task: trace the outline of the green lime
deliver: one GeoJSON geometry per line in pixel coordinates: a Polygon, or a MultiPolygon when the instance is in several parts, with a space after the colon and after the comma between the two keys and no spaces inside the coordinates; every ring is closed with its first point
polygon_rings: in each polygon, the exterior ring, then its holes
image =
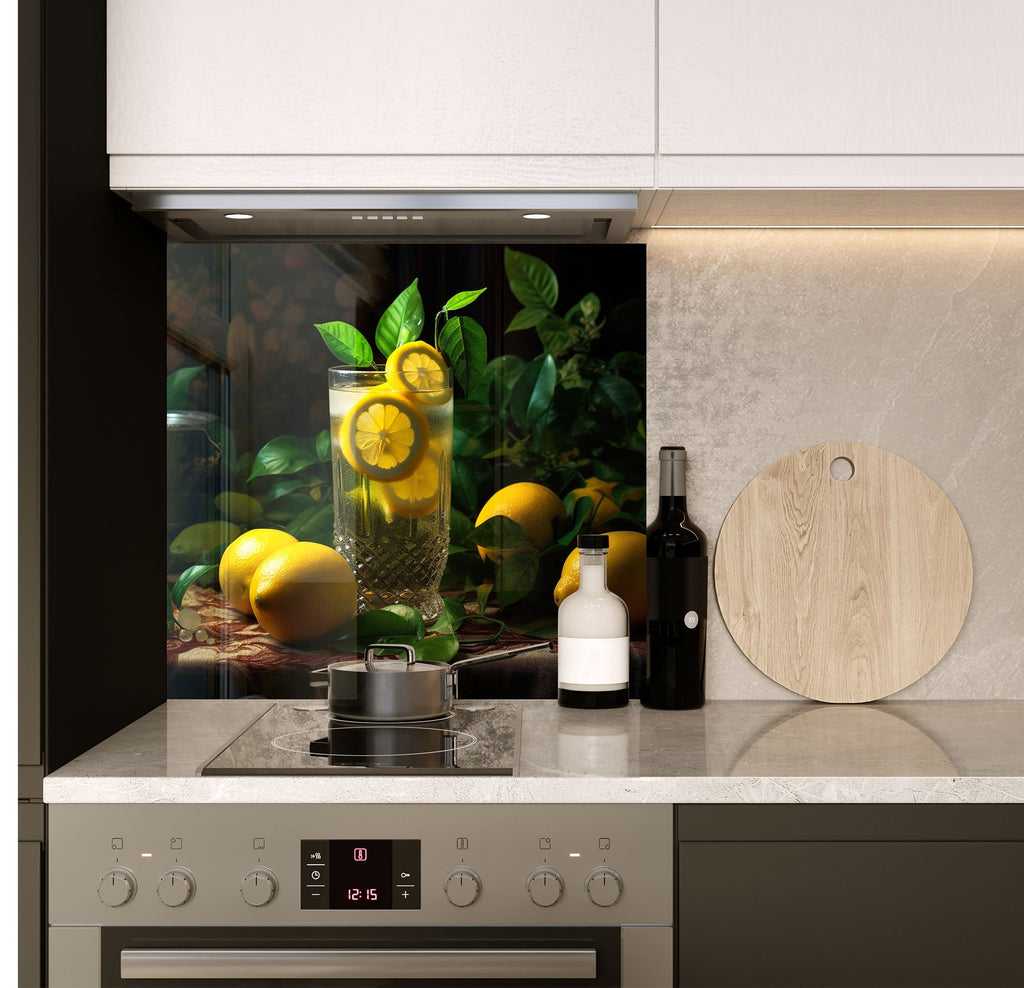
{"type": "Polygon", "coordinates": [[[214,506],[228,521],[240,524],[247,525],[262,516],[262,505],[254,498],[242,493],[229,491],[219,494],[214,500],[214,506]]]}
{"type": "Polygon", "coordinates": [[[237,524],[226,521],[209,521],[191,525],[180,532],[170,544],[170,553],[177,562],[199,562],[203,556],[231,542],[243,533],[237,524]]]}

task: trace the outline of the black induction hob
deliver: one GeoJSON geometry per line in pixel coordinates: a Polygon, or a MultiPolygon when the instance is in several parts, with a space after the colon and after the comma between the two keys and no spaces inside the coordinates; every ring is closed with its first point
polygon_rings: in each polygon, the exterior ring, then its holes
{"type": "Polygon", "coordinates": [[[512,775],[518,761],[520,710],[517,704],[497,701],[457,701],[450,716],[433,721],[396,724],[372,724],[332,720],[327,709],[314,701],[279,701],[200,769],[200,775],[445,774],[512,775]]]}

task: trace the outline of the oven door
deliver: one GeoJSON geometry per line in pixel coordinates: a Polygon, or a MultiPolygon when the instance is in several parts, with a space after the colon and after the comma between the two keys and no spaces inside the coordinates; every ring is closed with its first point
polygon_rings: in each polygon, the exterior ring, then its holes
{"type": "Polygon", "coordinates": [[[104,928],[100,934],[101,984],[147,986],[217,984],[282,986],[303,985],[388,986],[453,984],[514,986],[565,984],[595,986],[621,986],[621,932],[619,927],[479,927],[347,928],[343,931],[321,928],[121,928],[104,928]]]}

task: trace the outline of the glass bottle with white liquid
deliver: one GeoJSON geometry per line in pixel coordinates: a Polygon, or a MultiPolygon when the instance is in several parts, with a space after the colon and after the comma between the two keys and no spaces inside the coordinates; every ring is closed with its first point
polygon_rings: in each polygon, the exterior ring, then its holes
{"type": "Polygon", "coordinates": [[[558,703],[562,706],[593,709],[626,706],[628,702],[629,661],[629,615],[626,603],[607,588],[606,561],[609,542],[607,535],[580,535],[577,539],[580,562],[579,589],[564,599],[558,609],[558,703]]]}

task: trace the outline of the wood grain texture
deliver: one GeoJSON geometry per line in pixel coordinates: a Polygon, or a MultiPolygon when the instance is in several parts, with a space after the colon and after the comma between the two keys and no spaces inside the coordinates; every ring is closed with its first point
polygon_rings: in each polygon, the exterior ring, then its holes
{"type": "Polygon", "coordinates": [[[973,572],[970,548],[962,522],[946,496],[928,476],[906,460],[880,448],[860,443],[824,443],[794,452],[766,468],[738,495],[723,524],[715,553],[714,580],[721,613],[736,644],[761,672],[797,694],[828,702],[864,702],[890,695],[919,679],[938,663],[960,632],[970,602],[973,572]],[[847,481],[834,480],[829,465],[839,456],[853,463],[854,473],[847,481]]]}

